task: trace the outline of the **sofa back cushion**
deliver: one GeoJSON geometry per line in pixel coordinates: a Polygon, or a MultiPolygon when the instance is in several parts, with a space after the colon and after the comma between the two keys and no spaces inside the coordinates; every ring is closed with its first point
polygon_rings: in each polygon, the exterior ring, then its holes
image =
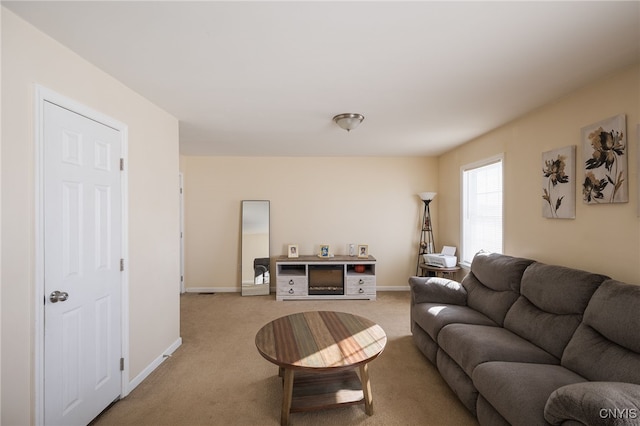
{"type": "Polygon", "coordinates": [[[533,343],[556,357],[560,359],[566,346],[582,319],[583,314],[593,294],[607,277],[589,272],[553,265],[548,265],[536,262],[530,265],[524,273],[520,289],[520,296],[507,313],[504,322],[504,327],[533,343]]]}
{"type": "Polygon", "coordinates": [[[470,273],[463,279],[462,284],[467,291],[467,305],[472,308],[484,314],[502,327],[506,312],[519,296],[520,284],[524,271],[533,261],[528,259],[520,258],[494,253],[479,252],[473,259],[470,273]]]}
{"type": "Polygon", "coordinates": [[[567,346],[562,357],[561,364],[591,381],[616,381],[640,384],[640,308],[640,286],[627,284],[613,280],[607,280],[600,286],[591,299],[585,312],[583,320],[567,346]]]}

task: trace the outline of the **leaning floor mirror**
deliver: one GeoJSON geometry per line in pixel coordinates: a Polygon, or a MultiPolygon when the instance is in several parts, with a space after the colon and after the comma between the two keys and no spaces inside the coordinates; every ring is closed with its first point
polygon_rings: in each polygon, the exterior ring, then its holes
{"type": "Polygon", "coordinates": [[[241,264],[241,287],[243,296],[262,295],[268,295],[270,290],[270,200],[243,200],[242,205],[242,234],[241,249],[242,253],[241,264]]]}

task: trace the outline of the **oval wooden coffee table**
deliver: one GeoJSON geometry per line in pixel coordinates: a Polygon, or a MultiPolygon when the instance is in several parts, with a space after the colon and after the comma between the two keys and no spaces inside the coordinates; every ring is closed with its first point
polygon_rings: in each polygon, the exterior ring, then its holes
{"type": "Polygon", "coordinates": [[[281,415],[281,425],[289,425],[289,413],[336,407],[340,405],[364,403],[367,415],[373,415],[373,402],[367,364],[380,355],[386,345],[387,339],[385,332],[379,325],[365,318],[346,313],[327,311],[314,311],[293,314],[279,318],[267,324],[258,331],[255,340],[258,351],[264,358],[280,367],[280,374],[283,378],[283,399],[281,415]],[[355,368],[359,369],[360,377],[355,372],[355,368]]]}

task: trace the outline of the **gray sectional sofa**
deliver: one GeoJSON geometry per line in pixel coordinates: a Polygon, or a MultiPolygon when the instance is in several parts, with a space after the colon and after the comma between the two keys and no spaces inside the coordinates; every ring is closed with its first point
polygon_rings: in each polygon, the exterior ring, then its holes
{"type": "Polygon", "coordinates": [[[475,415],[481,425],[640,425],[640,286],[622,283],[601,275],[499,254],[479,253],[474,258],[470,271],[461,283],[443,278],[411,277],[411,329],[415,344],[432,363],[469,411],[475,415]]]}

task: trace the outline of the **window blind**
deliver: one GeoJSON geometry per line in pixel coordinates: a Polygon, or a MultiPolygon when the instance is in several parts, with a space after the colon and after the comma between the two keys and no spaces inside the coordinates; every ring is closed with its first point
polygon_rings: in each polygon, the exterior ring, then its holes
{"type": "Polygon", "coordinates": [[[462,263],[470,264],[475,254],[481,250],[502,253],[503,245],[503,210],[502,159],[487,160],[487,163],[464,167],[462,173],[463,192],[462,247],[462,263]]]}

